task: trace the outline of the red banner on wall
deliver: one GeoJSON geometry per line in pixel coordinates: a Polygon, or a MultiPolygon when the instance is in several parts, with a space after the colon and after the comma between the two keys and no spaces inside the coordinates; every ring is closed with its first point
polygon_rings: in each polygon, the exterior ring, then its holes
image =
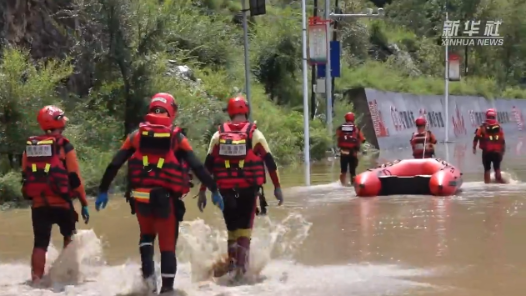
{"type": "Polygon", "coordinates": [[[379,111],[378,106],[376,100],[375,100],[368,102],[372,121],[373,123],[374,130],[377,137],[388,137],[389,135],[388,129],[385,126],[382,116],[381,111],[379,111]]]}

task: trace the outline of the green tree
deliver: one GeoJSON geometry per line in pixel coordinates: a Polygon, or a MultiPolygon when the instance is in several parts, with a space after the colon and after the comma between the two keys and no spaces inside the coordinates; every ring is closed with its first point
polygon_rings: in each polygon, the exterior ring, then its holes
{"type": "Polygon", "coordinates": [[[8,48],[3,51],[0,66],[0,145],[2,149],[1,153],[8,156],[9,163],[11,168],[18,168],[21,154],[25,146],[25,139],[40,132],[35,117],[43,106],[55,103],[57,94],[56,89],[60,84],[72,74],[72,68],[68,61],[61,61],[51,60],[34,63],[30,60],[29,53],[13,48],[8,48]]]}

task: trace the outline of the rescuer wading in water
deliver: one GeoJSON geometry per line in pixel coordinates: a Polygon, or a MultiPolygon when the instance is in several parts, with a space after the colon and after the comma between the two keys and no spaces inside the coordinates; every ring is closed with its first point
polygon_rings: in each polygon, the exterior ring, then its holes
{"type": "Polygon", "coordinates": [[[174,280],[177,269],[177,264],[175,252],[179,229],[179,224],[183,219],[185,208],[182,198],[189,191],[190,179],[187,165],[191,168],[198,179],[213,192],[212,198],[214,203],[222,210],[223,206],[222,198],[213,179],[206,171],[203,165],[196,157],[186,137],[182,134],[182,130],[173,124],[177,111],[177,105],[172,95],[165,93],[158,93],[152,99],[149,106],[149,112],[137,130],[129,135],[105,171],[99,188],[100,192],[96,201],[96,209],[104,208],[108,201],[108,191],[111,183],[121,166],[128,160],[128,175],[131,191],[130,198],[139,223],[140,233],[139,247],[142,264],[142,274],[148,289],[153,292],[157,293],[157,284],[153,259],[154,253],[154,240],[158,235],[161,260],[161,270],[162,286],[159,294],[170,293],[174,290],[174,280]]]}
{"type": "MultiPolygon", "coordinates": [[[[277,166],[273,158],[266,140],[262,133],[256,128],[256,124],[248,121],[249,107],[243,96],[229,99],[227,111],[231,121],[220,125],[218,130],[212,137],[205,163],[208,170],[212,173],[221,193],[224,198],[225,207],[223,213],[228,233],[227,245],[228,249],[228,261],[214,269],[214,276],[219,277],[229,272],[235,272],[235,276],[241,276],[246,272],[249,260],[250,244],[254,219],[256,214],[257,206],[257,197],[266,179],[265,166],[268,170],[274,186],[274,194],[280,206],[283,202],[283,195],[281,190],[277,166]]],[[[206,205],[206,186],[201,186],[199,194],[198,207],[202,211],[206,205]]]]}
{"type": "Polygon", "coordinates": [[[427,123],[426,119],[424,117],[420,117],[415,120],[417,131],[413,133],[410,142],[412,149],[413,154],[412,154],[415,159],[430,158],[435,157],[435,146],[437,141],[434,135],[431,131],[426,129],[427,123]]]}
{"type": "Polygon", "coordinates": [[[71,242],[76,230],[75,224],[78,220],[78,215],[75,211],[72,199],[79,198],[82,208],[81,213],[86,225],[89,220],[88,202],[79,170],[79,166],[77,156],[73,146],[66,137],[62,135],[68,119],[60,108],[53,106],[46,106],[38,112],[37,121],[45,134],[29,137],[26,142],[26,147],[22,157],[22,193],[25,198],[32,201],[31,215],[34,239],[34,243],[31,261],[31,269],[32,281],[36,283],[43,278],[47,251],[50,242],[53,223],[57,224],[63,237],[63,249],[71,242]]]}
{"type": "Polygon", "coordinates": [[[476,129],[473,141],[473,154],[476,154],[477,143],[482,151],[482,161],[484,168],[484,183],[490,183],[491,164],[493,167],[495,174],[495,178],[497,182],[504,183],[502,176],[500,167],[505,151],[506,146],[504,132],[496,118],[497,112],[493,109],[488,109],[486,112],[486,119],[484,123],[476,129]]]}
{"type": "Polygon", "coordinates": [[[356,169],[359,163],[358,157],[358,153],[361,149],[361,146],[366,140],[359,127],[355,126],[355,114],[349,111],[345,116],[345,122],[336,129],[337,144],[340,150],[340,163],[341,169],[340,180],[341,184],[345,186],[347,183],[346,179],[348,171],[350,174],[350,178],[351,184],[354,184],[354,179],[356,175],[356,169]]]}

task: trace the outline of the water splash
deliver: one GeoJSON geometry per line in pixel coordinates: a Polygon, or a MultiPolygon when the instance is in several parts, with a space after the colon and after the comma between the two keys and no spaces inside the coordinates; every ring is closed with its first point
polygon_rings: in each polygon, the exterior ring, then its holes
{"type": "Polygon", "coordinates": [[[49,266],[46,273],[49,282],[59,286],[64,285],[81,283],[92,277],[97,275],[100,268],[106,264],[103,258],[102,242],[93,231],[82,230],[77,234],[72,242],[64,251],[59,253],[55,247],[51,246],[48,256],[48,262],[53,262],[49,266]]]}
{"type": "MultiPolygon", "coordinates": [[[[46,276],[38,287],[30,287],[28,280],[30,273],[30,267],[26,264],[0,264],[0,295],[51,295],[77,293],[82,290],[82,295],[129,295],[140,292],[143,288],[138,264],[131,262],[118,266],[108,266],[104,260],[103,255],[102,242],[92,230],[80,230],[70,245],[62,252],[51,244],[47,253],[46,276]]],[[[268,264],[272,258],[290,258],[301,245],[307,236],[311,225],[299,214],[292,213],[281,222],[277,223],[266,217],[259,221],[253,235],[253,254],[251,258],[249,270],[253,273],[260,273],[268,264]]],[[[178,257],[181,262],[188,262],[180,267],[178,277],[186,278],[190,283],[203,279],[203,273],[208,272],[212,263],[226,252],[226,231],[220,231],[212,228],[200,220],[181,223],[181,233],[178,245],[178,257]]]]}
{"type": "MultiPolygon", "coordinates": [[[[511,172],[502,171],[501,174],[503,180],[506,184],[515,185],[520,184],[521,182],[516,175],[511,172]]],[[[492,172],[491,175],[491,179],[493,183],[496,183],[496,180],[494,172],[492,172]]]]}
{"type": "MultiPolygon", "coordinates": [[[[405,269],[392,265],[352,265],[306,266],[293,262],[293,257],[308,235],[312,224],[296,213],[292,213],[280,222],[273,221],[267,217],[259,219],[253,235],[252,254],[249,271],[255,274],[260,274],[264,280],[251,285],[227,286],[221,281],[200,281],[209,268],[211,263],[226,252],[226,231],[213,229],[202,220],[198,220],[182,223],[178,248],[179,268],[175,286],[189,296],[216,296],[221,295],[242,296],[246,295],[267,296],[289,296],[293,295],[314,296],[325,294],[346,296],[352,291],[352,295],[380,295],[410,288],[429,288],[427,285],[396,277],[413,277],[430,275],[430,271],[418,269],[405,269]]],[[[50,296],[81,295],[85,296],[142,295],[143,286],[140,273],[140,264],[131,261],[117,266],[109,266],[104,260],[103,255],[102,242],[92,230],[81,230],[67,249],[60,254],[55,247],[51,246],[48,253],[47,280],[49,284],[42,287],[32,287],[26,283],[30,274],[30,268],[27,263],[0,263],[0,296],[50,296]]]]}
{"type": "MultiPolygon", "coordinates": [[[[491,184],[486,184],[482,181],[466,182],[462,185],[463,193],[470,195],[470,193],[482,191],[488,196],[493,196],[492,192],[496,191],[503,192],[507,192],[522,191],[526,185],[526,183],[522,182],[514,172],[510,172],[502,171],[502,177],[506,184],[501,184],[496,182],[494,172],[491,173],[491,184]]],[[[480,173],[480,178],[483,179],[482,173],[480,173]]]]}
{"type": "MultiPolygon", "coordinates": [[[[308,235],[309,230],[312,224],[306,221],[300,214],[292,213],[279,223],[274,223],[267,217],[263,218],[257,223],[253,233],[253,237],[251,245],[251,254],[248,273],[258,275],[265,267],[270,262],[271,258],[285,258],[290,259],[294,253],[301,245],[308,235]]],[[[227,231],[213,229],[202,220],[198,219],[190,222],[183,223],[180,230],[179,249],[181,252],[179,257],[181,261],[190,263],[192,270],[192,278],[196,281],[206,280],[209,276],[210,268],[212,264],[221,258],[227,252],[227,231]]]]}

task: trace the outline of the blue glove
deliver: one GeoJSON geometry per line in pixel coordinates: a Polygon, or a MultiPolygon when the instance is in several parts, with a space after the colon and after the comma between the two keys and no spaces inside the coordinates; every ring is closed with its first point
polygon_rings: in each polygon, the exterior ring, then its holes
{"type": "Polygon", "coordinates": [[[89,217],[90,217],[89,213],[89,209],[88,206],[83,206],[81,212],[81,214],[84,220],[84,221],[86,225],[89,221],[89,217]]]}
{"type": "Polygon", "coordinates": [[[99,211],[101,207],[101,205],[103,210],[106,206],[108,202],[108,194],[105,192],[100,192],[98,196],[95,203],[96,210],[99,211]]]}
{"type": "Polygon", "coordinates": [[[216,205],[222,212],[224,209],[224,204],[222,195],[218,192],[220,191],[216,191],[212,193],[212,200],[214,205],[216,205]]]}

